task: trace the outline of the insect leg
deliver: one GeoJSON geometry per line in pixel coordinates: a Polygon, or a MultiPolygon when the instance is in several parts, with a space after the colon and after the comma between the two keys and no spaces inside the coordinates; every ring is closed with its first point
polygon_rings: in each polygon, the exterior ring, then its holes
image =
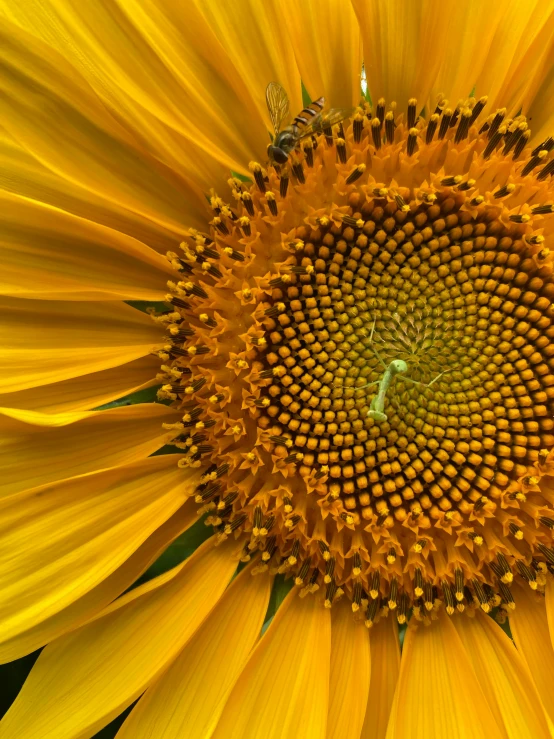
{"type": "Polygon", "coordinates": [[[376,318],[374,320],[369,339],[369,348],[376,357],[385,370],[387,370],[388,366],[384,361],[377,351],[373,346],[373,336],[376,322],[376,318]]]}
{"type": "Polygon", "coordinates": [[[422,383],[414,380],[410,378],[404,376],[402,379],[407,381],[415,385],[418,385],[424,387],[431,387],[440,377],[449,372],[454,370],[445,370],[437,375],[430,383],[422,383]]]}
{"type": "Polygon", "coordinates": [[[373,386],[380,384],[381,380],[378,380],[373,382],[357,387],[355,387],[354,390],[360,390],[373,386]]]}

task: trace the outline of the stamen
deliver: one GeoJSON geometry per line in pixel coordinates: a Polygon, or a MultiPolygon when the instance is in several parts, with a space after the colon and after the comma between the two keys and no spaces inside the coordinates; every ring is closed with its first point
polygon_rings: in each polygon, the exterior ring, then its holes
{"type": "Polygon", "coordinates": [[[459,143],[467,137],[469,133],[470,124],[472,112],[469,108],[465,108],[462,112],[460,120],[455,136],[455,143],[459,143]]]}
{"type": "Polygon", "coordinates": [[[497,147],[502,139],[506,132],[506,126],[501,126],[494,134],[490,135],[491,132],[489,128],[489,141],[484,150],[482,155],[484,159],[488,159],[497,147]]]}
{"type": "Polygon", "coordinates": [[[426,144],[429,145],[432,141],[436,130],[438,125],[439,118],[440,116],[435,112],[430,118],[429,122],[427,126],[426,135],[426,144]]]}
{"type": "Polygon", "coordinates": [[[452,117],[452,113],[451,109],[446,109],[443,114],[440,125],[438,136],[439,141],[444,139],[449,128],[452,117]]]}
{"type": "Polygon", "coordinates": [[[310,560],[305,560],[302,565],[295,579],[295,584],[300,587],[305,581],[309,571],[311,565],[310,560]]]}
{"type": "Polygon", "coordinates": [[[503,151],[503,155],[506,156],[517,143],[522,136],[524,134],[528,127],[526,122],[522,122],[513,126],[513,130],[510,126],[509,132],[506,139],[503,151]]]}
{"type": "Polygon", "coordinates": [[[531,132],[528,130],[523,133],[523,134],[518,140],[514,148],[513,161],[516,161],[526,146],[531,135],[531,132]]]}
{"type": "Polygon", "coordinates": [[[397,612],[397,617],[398,623],[402,625],[406,623],[408,611],[410,606],[410,602],[407,594],[403,592],[399,598],[399,602],[397,612]]]}
{"type": "MultiPolygon", "coordinates": [[[[245,192],[241,194],[241,199],[249,216],[253,217],[255,213],[252,198],[249,192],[245,192]]],[[[264,185],[264,192],[265,190],[265,183],[264,185]]]]}
{"type": "Polygon", "coordinates": [[[360,178],[364,173],[366,168],[366,164],[359,164],[348,176],[346,179],[346,184],[351,184],[360,178]]]}
{"type": "Polygon", "coordinates": [[[376,111],[376,118],[379,123],[379,128],[383,124],[385,117],[385,107],[386,103],[384,98],[380,98],[378,101],[376,111]]]}
{"type": "Polygon", "coordinates": [[[455,597],[458,602],[461,602],[464,598],[464,577],[463,573],[461,569],[456,569],[454,574],[455,578],[454,584],[455,586],[455,597]]]}
{"type": "Polygon", "coordinates": [[[380,598],[375,600],[370,600],[366,612],[366,619],[365,623],[366,627],[370,628],[373,624],[378,612],[380,605],[380,598]]]}
{"type": "Polygon", "coordinates": [[[504,108],[498,110],[495,114],[493,119],[487,132],[489,140],[496,134],[504,119],[506,113],[506,109],[504,108]]]}
{"type": "Polygon", "coordinates": [[[548,154],[547,150],[540,150],[538,154],[532,157],[529,161],[524,167],[521,173],[521,176],[525,176],[528,174],[545,159],[548,154]]]}
{"type": "Polygon", "coordinates": [[[407,143],[407,150],[408,156],[412,156],[417,149],[417,142],[418,130],[415,128],[410,128],[407,143]]]}
{"type": "Polygon", "coordinates": [[[372,599],[377,599],[379,596],[380,579],[380,575],[377,569],[373,574],[371,579],[370,586],[369,594],[372,599]]]}
{"type": "Polygon", "coordinates": [[[554,551],[550,547],[546,547],[543,543],[537,543],[537,547],[544,556],[550,565],[554,565],[554,551]]]}
{"type": "Polygon", "coordinates": [[[494,194],[494,198],[497,199],[502,198],[513,193],[515,189],[515,185],[512,183],[505,185],[498,190],[494,194]]]}
{"type": "Polygon", "coordinates": [[[352,610],[355,614],[359,610],[362,600],[362,586],[360,582],[356,582],[353,589],[352,610]]]}
{"type": "Polygon", "coordinates": [[[266,195],[266,201],[271,214],[274,216],[277,216],[278,212],[277,204],[275,200],[275,196],[273,192],[267,190],[266,195]]]}
{"type": "Polygon", "coordinates": [[[387,604],[390,610],[394,610],[397,606],[398,590],[398,582],[396,578],[393,578],[391,581],[388,599],[387,604]]]}
{"type": "MultiPolygon", "coordinates": [[[[260,164],[256,162],[249,162],[249,169],[252,173],[257,186],[261,193],[265,193],[266,189],[263,170],[260,164]]],[[[253,212],[248,214],[253,215],[253,212]]]]}
{"type": "Polygon", "coordinates": [[[381,148],[381,127],[382,121],[378,118],[374,118],[371,122],[371,128],[373,143],[377,151],[381,148]]]}
{"type": "Polygon", "coordinates": [[[344,139],[339,137],[336,141],[337,159],[340,163],[345,164],[347,160],[346,143],[344,139]]]}
{"type": "Polygon", "coordinates": [[[536,576],[532,569],[528,567],[525,563],[518,559],[516,563],[519,574],[527,581],[531,588],[535,590],[537,587],[536,576]]]}
{"type": "Polygon", "coordinates": [[[305,178],[302,161],[300,161],[292,165],[291,169],[293,174],[300,184],[305,184],[305,178]]]}
{"type": "Polygon", "coordinates": [[[472,126],[486,105],[488,101],[488,97],[483,95],[476,103],[473,108],[471,112],[471,116],[469,122],[469,126],[472,126]]]}
{"type": "Polygon", "coordinates": [[[287,194],[289,181],[289,177],[287,173],[283,173],[283,174],[280,179],[280,195],[282,199],[286,198],[287,194]]]}
{"type": "Polygon", "coordinates": [[[358,111],[355,115],[353,122],[353,138],[356,143],[360,143],[362,138],[363,128],[363,117],[362,113],[358,111]]]}
{"type": "Polygon", "coordinates": [[[553,174],[554,174],[554,158],[537,174],[537,180],[542,181],[553,174]]]}
{"type": "Polygon", "coordinates": [[[531,209],[531,213],[534,215],[549,214],[554,212],[554,204],[546,204],[544,205],[536,206],[531,209]]]}
{"type": "Polygon", "coordinates": [[[407,125],[408,129],[414,128],[416,121],[416,117],[417,113],[416,112],[417,101],[415,98],[411,98],[408,102],[407,125]]]}
{"type": "Polygon", "coordinates": [[[488,602],[488,598],[482,585],[477,579],[473,579],[472,582],[475,593],[481,608],[486,613],[490,612],[491,608],[488,602]]]}
{"type": "Polygon", "coordinates": [[[394,114],[390,110],[385,117],[385,134],[387,143],[394,143],[394,133],[395,129],[394,114]]]}
{"type": "Polygon", "coordinates": [[[509,609],[513,609],[515,606],[515,602],[512,594],[508,586],[501,581],[498,585],[500,593],[503,603],[505,603],[509,609]]]}

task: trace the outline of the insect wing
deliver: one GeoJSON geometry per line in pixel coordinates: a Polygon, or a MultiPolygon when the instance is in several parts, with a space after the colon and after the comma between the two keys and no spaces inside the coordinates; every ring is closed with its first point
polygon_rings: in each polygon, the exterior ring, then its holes
{"type": "Polygon", "coordinates": [[[308,136],[322,132],[325,129],[337,124],[351,116],[353,109],[335,108],[326,112],[322,112],[316,115],[302,131],[302,132],[298,139],[302,139],[308,136]]]}
{"type": "Polygon", "coordinates": [[[279,84],[275,82],[270,82],[266,89],[266,101],[271,120],[273,125],[275,134],[279,133],[282,127],[283,122],[290,116],[290,109],[288,96],[284,88],[279,84]]]}

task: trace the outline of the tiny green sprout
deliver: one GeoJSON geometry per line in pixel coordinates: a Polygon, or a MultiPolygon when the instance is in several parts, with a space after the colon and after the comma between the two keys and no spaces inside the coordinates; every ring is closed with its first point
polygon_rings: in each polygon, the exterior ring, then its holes
{"type": "MultiPolygon", "coordinates": [[[[408,365],[404,360],[398,359],[393,360],[387,365],[374,347],[372,342],[375,325],[374,321],[369,341],[369,347],[384,369],[384,373],[380,379],[357,388],[358,390],[377,385],[378,389],[377,393],[372,400],[370,406],[367,416],[377,422],[382,423],[387,421],[387,416],[384,411],[384,407],[386,394],[394,378],[398,374],[405,374],[408,370],[408,365]]],[[[427,384],[419,382],[407,377],[402,378],[410,383],[424,387],[431,387],[442,375],[452,370],[445,370],[435,377],[431,382],[427,384]]]]}

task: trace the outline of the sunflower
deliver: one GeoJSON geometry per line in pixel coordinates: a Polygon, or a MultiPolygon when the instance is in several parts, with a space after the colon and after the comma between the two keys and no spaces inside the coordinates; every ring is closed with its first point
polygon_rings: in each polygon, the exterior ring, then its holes
{"type": "Polygon", "coordinates": [[[554,725],[554,579],[554,208],[552,115],[554,6],[551,2],[486,3],[307,0],[300,3],[198,0],[1,0],[0,24],[2,400],[3,473],[0,524],[0,655],[4,663],[43,649],[0,729],[1,739],[89,738],[133,705],[117,734],[119,738],[278,739],[543,738],[554,725]],[[141,577],[176,540],[190,543],[205,539],[190,556],[153,578],[141,577]]]}

